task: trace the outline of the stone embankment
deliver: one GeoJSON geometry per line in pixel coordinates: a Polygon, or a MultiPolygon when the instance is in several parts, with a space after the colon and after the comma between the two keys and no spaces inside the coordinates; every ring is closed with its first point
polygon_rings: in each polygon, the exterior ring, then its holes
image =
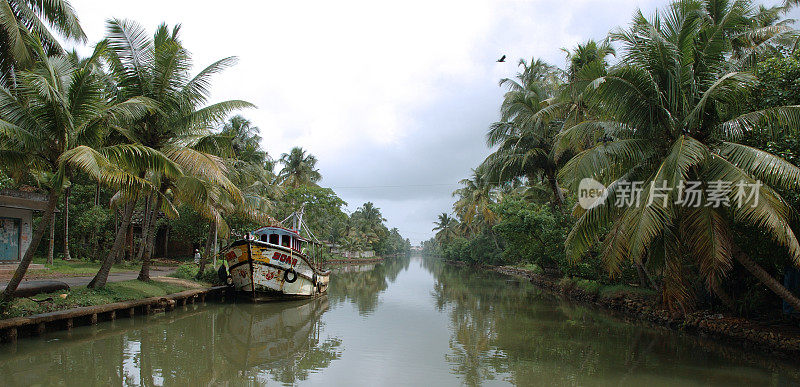
{"type": "Polygon", "coordinates": [[[101,305],[81,307],[29,316],[0,320],[0,339],[5,342],[15,342],[18,337],[31,336],[39,336],[49,331],[62,330],[69,330],[76,326],[83,325],[93,325],[101,321],[107,321],[141,314],[145,315],[154,313],[170,311],[179,306],[183,306],[197,302],[205,302],[207,298],[223,299],[229,291],[229,287],[223,286],[210,287],[212,288],[192,289],[164,296],[133,300],[101,305]]]}

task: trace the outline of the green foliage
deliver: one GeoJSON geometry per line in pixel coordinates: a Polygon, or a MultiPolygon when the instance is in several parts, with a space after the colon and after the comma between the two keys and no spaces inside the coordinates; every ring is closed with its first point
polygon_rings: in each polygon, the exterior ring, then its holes
{"type": "Polygon", "coordinates": [[[222,284],[217,272],[218,268],[207,267],[204,273],[198,276],[199,269],[199,265],[192,263],[186,263],[179,266],[174,273],[168,276],[175,278],[190,280],[195,280],[211,284],[218,285],[222,284]]]}
{"type": "Polygon", "coordinates": [[[341,238],[344,226],[348,217],[342,208],[348,204],[337,196],[332,189],[309,185],[303,185],[296,187],[285,187],[285,192],[276,206],[274,216],[277,220],[281,220],[300,208],[301,204],[305,204],[304,209],[305,213],[304,220],[318,239],[323,240],[337,241],[341,238]]]}
{"type": "Polygon", "coordinates": [[[468,239],[461,237],[455,239],[450,243],[442,247],[442,256],[446,259],[456,261],[461,261],[469,264],[492,265],[503,265],[509,262],[504,258],[502,250],[496,243],[495,235],[485,232],[468,239]]]}
{"type": "Polygon", "coordinates": [[[180,241],[181,244],[189,245],[193,248],[199,248],[205,241],[208,237],[209,225],[209,221],[190,206],[186,205],[179,207],[180,217],[169,221],[169,238],[173,241],[180,241]]]}

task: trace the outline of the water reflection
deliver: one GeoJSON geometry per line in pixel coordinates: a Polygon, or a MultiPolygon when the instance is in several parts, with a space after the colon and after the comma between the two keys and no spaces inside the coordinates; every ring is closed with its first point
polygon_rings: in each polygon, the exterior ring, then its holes
{"type": "Polygon", "coordinates": [[[524,282],[520,282],[489,274],[474,274],[474,269],[445,266],[433,260],[424,264],[437,278],[434,290],[437,308],[448,311],[453,332],[450,342],[450,352],[445,356],[452,365],[452,371],[468,385],[478,385],[498,378],[516,384],[536,383],[570,385],[634,384],[699,384],[710,385],[796,383],[800,381],[800,373],[795,365],[746,353],[735,348],[685,336],[641,324],[632,324],[591,308],[559,299],[524,282]],[[753,363],[741,362],[747,356],[753,363]]]}
{"type": "Polygon", "coordinates": [[[407,269],[411,261],[410,257],[396,257],[377,263],[339,267],[332,270],[332,280],[329,286],[328,295],[332,302],[336,303],[348,301],[354,304],[361,316],[367,316],[377,308],[380,294],[387,290],[390,283],[394,282],[400,272],[407,269]]]}
{"type": "Polygon", "coordinates": [[[4,355],[0,357],[0,373],[3,385],[51,385],[55,384],[78,385],[189,385],[250,382],[262,384],[270,380],[290,384],[305,380],[309,374],[324,368],[341,356],[340,341],[335,338],[324,338],[320,317],[329,308],[326,296],[309,301],[255,305],[249,304],[231,304],[214,307],[190,307],[188,311],[118,321],[91,327],[76,328],[72,333],[54,332],[45,339],[26,339],[14,346],[3,346],[4,355]]]}
{"type": "Polygon", "coordinates": [[[454,267],[433,259],[399,258],[376,264],[338,269],[332,278],[328,296],[309,301],[265,304],[208,304],[166,314],[128,319],[49,334],[42,339],[25,339],[14,345],[0,346],[0,385],[262,385],[266,384],[411,385],[488,385],[493,384],[542,385],[794,385],[800,381],[800,366],[707,339],[686,336],[647,325],[626,322],[607,313],[560,299],[525,282],[470,268],[454,267]]]}

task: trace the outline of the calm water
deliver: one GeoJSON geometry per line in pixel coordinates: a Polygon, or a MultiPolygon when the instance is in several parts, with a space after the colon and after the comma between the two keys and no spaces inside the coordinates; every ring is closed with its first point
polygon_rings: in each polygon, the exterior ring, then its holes
{"type": "Polygon", "coordinates": [[[561,300],[526,283],[469,269],[447,266],[435,260],[410,257],[370,266],[352,267],[334,274],[329,296],[315,301],[272,304],[208,304],[166,314],[127,319],[61,332],[0,347],[0,385],[218,385],[307,384],[326,385],[552,385],[794,385],[800,380],[799,367],[738,349],[644,325],[631,324],[591,308],[561,300]]]}

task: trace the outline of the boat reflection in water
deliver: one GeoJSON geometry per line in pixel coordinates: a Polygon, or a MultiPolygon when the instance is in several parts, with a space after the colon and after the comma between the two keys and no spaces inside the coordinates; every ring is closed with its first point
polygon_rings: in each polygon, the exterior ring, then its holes
{"type": "Polygon", "coordinates": [[[327,296],[323,296],[315,299],[294,302],[255,304],[242,304],[230,305],[223,310],[219,320],[222,338],[228,344],[222,346],[222,351],[227,361],[238,369],[245,371],[265,371],[271,374],[275,380],[285,383],[290,383],[305,379],[309,373],[326,367],[334,360],[341,356],[339,349],[341,341],[337,339],[322,339],[320,317],[329,308],[327,296]]]}
{"type": "Polygon", "coordinates": [[[194,385],[243,384],[297,383],[328,366],[341,356],[341,340],[326,336],[320,318],[328,309],[328,299],[322,296],[311,300],[263,304],[246,303],[214,305],[190,305],[184,310],[101,323],[95,326],[76,327],[71,332],[61,331],[48,333],[45,337],[20,339],[16,344],[0,344],[0,385],[194,385]]]}

